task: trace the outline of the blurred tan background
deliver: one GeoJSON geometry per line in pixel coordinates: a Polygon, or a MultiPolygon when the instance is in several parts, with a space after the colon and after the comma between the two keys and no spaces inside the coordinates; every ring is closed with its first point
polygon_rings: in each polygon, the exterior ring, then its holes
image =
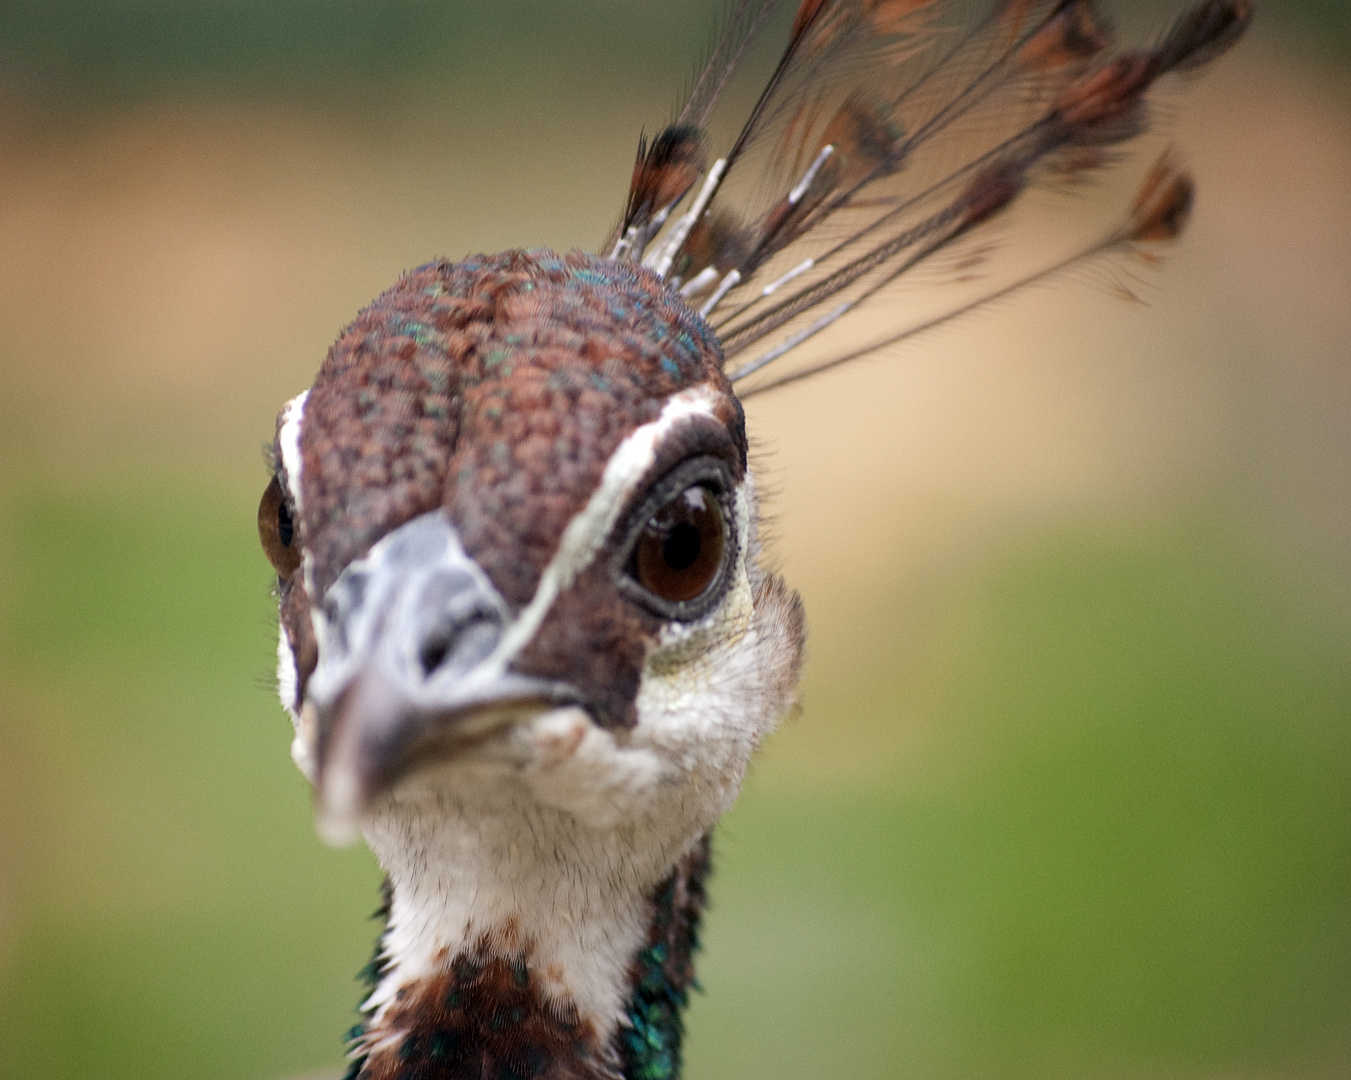
{"type": "MultiPolygon", "coordinates": [[[[1351,22],[1339,1],[1270,0],[1241,48],[1178,100],[1175,134],[1200,182],[1192,231],[1129,305],[1094,271],[1068,276],[898,350],[749,404],[772,504],[774,559],[806,598],[813,637],[803,713],[773,739],[724,827],[686,1058],[689,1079],[1330,1080],[1351,1075],[1351,80],[1351,22]]],[[[372,939],[378,872],[365,852],[320,846],[270,683],[276,625],[253,519],[276,409],[307,384],[337,330],[401,271],[432,257],[529,245],[594,247],[618,213],[638,132],[664,123],[717,15],[713,0],[512,0],[7,0],[0,4],[0,1014],[6,1018],[0,1075],[30,1078],[262,1078],[335,1074],[372,939]]],[[[1158,25],[1151,12],[1114,5],[1128,25],[1158,25]]]]}

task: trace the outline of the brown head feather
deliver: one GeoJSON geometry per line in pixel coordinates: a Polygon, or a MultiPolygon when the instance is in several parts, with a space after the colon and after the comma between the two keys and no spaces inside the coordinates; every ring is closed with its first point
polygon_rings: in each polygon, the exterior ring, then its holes
{"type": "Polygon", "coordinates": [[[750,253],[753,241],[750,231],[728,211],[717,211],[702,218],[692,229],[683,250],[689,262],[677,268],[680,276],[687,281],[708,267],[712,267],[722,274],[740,266],[750,253]]]}
{"type": "Polygon", "coordinates": [[[826,19],[829,9],[839,7],[837,0],[802,0],[796,14],[791,28],[788,48],[790,52],[796,48],[807,32],[826,19]]]}
{"type": "Polygon", "coordinates": [[[865,23],[872,32],[878,34],[894,34],[911,33],[921,28],[921,24],[914,16],[935,6],[936,0],[862,0],[861,13],[865,23]]]}
{"type": "Polygon", "coordinates": [[[674,125],[662,130],[649,147],[641,138],[631,180],[629,198],[624,223],[625,229],[636,224],[640,226],[657,213],[678,201],[698,179],[707,164],[703,131],[694,127],[674,125]]]}
{"type": "Polygon", "coordinates": [[[1138,133],[1143,127],[1143,95],[1159,71],[1152,53],[1135,52],[1123,55],[1075,80],[1062,91],[1054,105],[1052,114],[1068,141],[1083,144],[1098,144],[1122,141],[1138,133]]]}
{"type": "Polygon", "coordinates": [[[1025,190],[1026,178],[1023,170],[1019,164],[998,163],[977,174],[969,184],[959,204],[964,204],[964,210],[959,227],[959,232],[965,232],[990,219],[1008,207],[1025,190]]]}
{"type": "Polygon", "coordinates": [[[1129,239],[1142,242],[1165,242],[1175,240],[1184,230],[1189,219],[1194,199],[1195,185],[1190,175],[1179,170],[1169,154],[1165,154],[1156,164],[1143,182],[1130,211],[1131,230],[1129,239]]]}
{"type": "Polygon", "coordinates": [[[1023,33],[1033,8],[1037,6],[1036,0],[998,0],[997,9],[1002,41],[1011,42],[1016,41],[1023,33]]]}
{"type": "Polygon", "coordinates": [[[896,149],[904,133],[887,103],[866,98],[863,93],[855,91],[843,104],[827,126],[820,141],[822,146],[833,145],[835,152],[826,167],[830,172],[830,187],[847,191],[871,176],[879,175],[893,162],[896,149]]]}
{"type": "Polygon", "coordinates": [[[1178,19],[1157,49],[1156,54],[1161,69],[1167,71],[1190,71],[1208,63],[1230,48],[1244,33],[1253,15],[1253,7],[1249,0],[1203,0],[1178,19]]]}
{"type": "Polygon", "coordinates": [[[1076,0],[1065,5],[1038,30],[1027,39],[1019,49],[1015,59],[1020,66],[1031,71],[1047,72],[1087,63],[1107,49],[1111,43],[1109,35],[1097,20],[1090,0],[1076,0]]]}

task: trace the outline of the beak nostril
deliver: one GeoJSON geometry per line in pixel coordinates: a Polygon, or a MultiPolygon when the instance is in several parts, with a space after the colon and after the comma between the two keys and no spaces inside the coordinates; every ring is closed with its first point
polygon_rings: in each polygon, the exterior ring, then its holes
{"type": "Polygon", "coordinates": [[[450,626],[438,627],[427,634],[418,651],[418,659],[424,676],[429,678],[441,669],[449,666],[461,671],[468,669],[488,656],[500,637],[500,624],[486,613],[476,612],[450,626]]]}
{"type": "Polygon", "coordinates": [[[419,659],[424,675],[430,676],[444,663],[450,651],[451,640],[447,636],[439,635],[424,643],[419,653],[419,659]]]}

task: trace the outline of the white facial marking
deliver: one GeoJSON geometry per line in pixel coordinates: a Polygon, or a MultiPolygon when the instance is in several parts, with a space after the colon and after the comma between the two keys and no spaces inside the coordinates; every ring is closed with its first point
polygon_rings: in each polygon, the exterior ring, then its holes
{"type": "Polygon", "coordinates": [[[299,443],[309,389],[287,402],[283,409],[281,426],[278,435],[282,467],[287,487],[298,516],[301,509],[301,485],[302,463],[299,443]]]}
{"type": "MultiPolygon", "coordinates": [[[[278,435],[283,476],[295,510],[295,517],[298,524],[302,508],[302,482],[303,460],[300,448],[300,441],[309,389],[289,401],[283,408],[281,425],[278,435]]],[[[301,572],[307,593],[311,598],[316,596],[313,578],[313,559],[306,551],[302,556],[301,572]]],[[[312,626],[317,639],[322,643],[325,626],[320,612],[316,607],[312,612],[312,626]]]]}
{"type": "Polygon", "coordinates": [[[291,744],[291,754],[293,761],[299,770],[312,785],[315,781],[317,768],[313,750],[316,740],[317,718],[313,706],[307,702],[301,709],[295,720],[296,733],[291,744]]]}
{"type": "Polygon", "coordinates": [[[544,571],[532,599],[506,631],[493,654],[485,662],[485,669],[494,674],[504,670],[535,634],[555,600],[591,562],[614,527],[633,489],[642,481],[655,460],[657,446],[675,425],[692,416],[713,416],[719,396],[708,387],[700,385],[680,392],[668,399],[657,419],[637,428],[613,451],[597,488],[583,509],[568,522],[554,555],[544,571]]]}
{"type": "Polygon", "coordinates": [[[298,716],[295,706],[297,683],[297,674],[295,660],[284,625],[278,627],[279,635],[277,650],[277,676],[279,696],[284,707],[290,715],[294,724],[298,724],[298,716]]]}

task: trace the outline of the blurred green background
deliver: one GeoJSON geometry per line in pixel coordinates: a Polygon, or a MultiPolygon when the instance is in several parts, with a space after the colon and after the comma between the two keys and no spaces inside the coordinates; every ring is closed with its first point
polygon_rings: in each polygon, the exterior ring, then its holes
{"type": "MultiPolygon", "coordinates": [[[[1094,272],[1036,291],[901,351],[749,406],[774,513],[772,556],[806,597],[813,633],[803,712],[772,739],[724,826],[688,1047],[689,1080],[838,1077],[931,1080],[1299,1080],[1351,1076],[1351,95],[1348,10],[1340,0],[1265,0],[1251,38],[1180,102],[1176,130],[1202,185],[1193,232],[1142,288],[1149,306],[1123,304],[1094,272]]],[[[275,619],[253,522],[276,408],[308,383],[335,331],[403,269],[432,257],[527,244],[595,246],[619,208],[638,131],[664,122],[716,15],[713,0],[506,0],[5,0],[0,5],[0,1012],[6,1019],[0,1075],[29,1078],[270,1078],[335,1075],[372,937],[378,873],[367,853],[320,846],[271,684],[275,619]]]]}

